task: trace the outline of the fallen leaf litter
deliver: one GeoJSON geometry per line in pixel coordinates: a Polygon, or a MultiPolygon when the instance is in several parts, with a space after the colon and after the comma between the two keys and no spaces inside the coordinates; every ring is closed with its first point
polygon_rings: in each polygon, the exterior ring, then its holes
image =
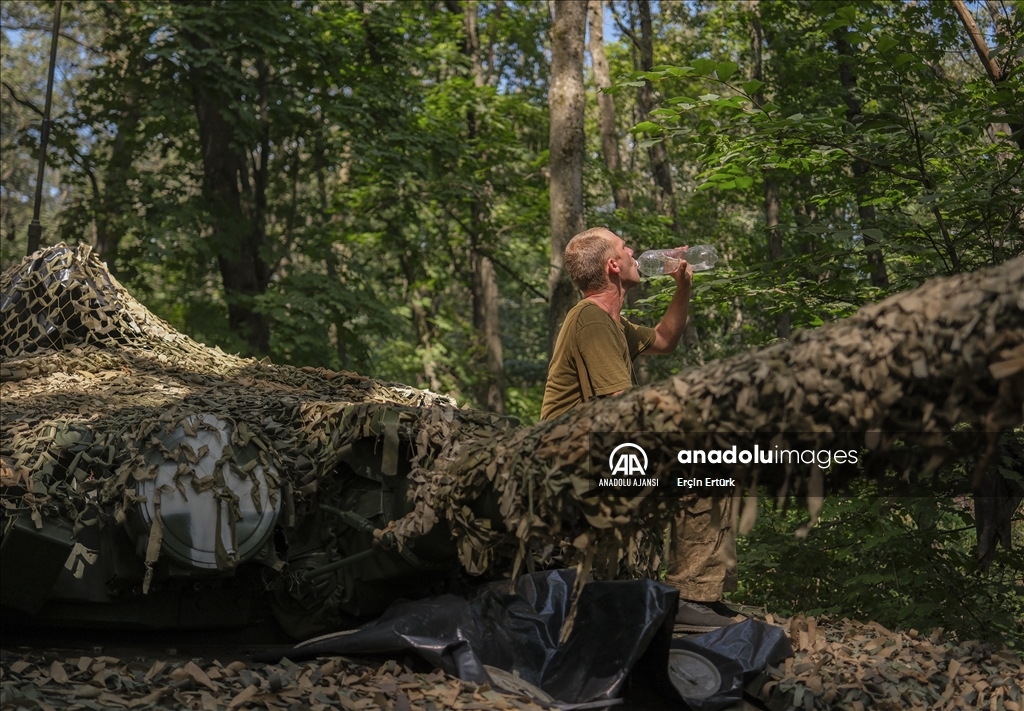
{"type": "Polygon", "coordinates": [[[174,662],[127,660],[106,656],[69,656],[51,660],[33,651],[0,666],[0,710],[33,709],[44,711],[107,711],[111,709],[193,709],[197,711],[260,709],[285,711],[342,709],[349,711],[469,711],[488,709],[539,711],[543,708],[527,698],[447,676],[442,672],[416,673],[393,660],[374,666],[340,657],[323,658],[298,665],[285,660],[276,665],[196,660],[174,662]]]}
{"type": "MultiPolygon", "coordinates": [[[[414,672],[397,662],[367,663],[334,656],[296,665],[285,659],[275,665],[200,660],[172,661],[145,659],[126,660],[103,656],[58,656],[35,651],[18,655],[8,654],[0,668],[0,710],[13,711],[18,708],[63,711],[114,709],[195,709],[205,711],[241,709],[399,711],[436,711],[484,709],[543,709],[528,698],[449,677],[439,670],[428,674],[414,672]]],[[[961,641],[939,629],[931,631],[889,630],[877,623],[798,616],[788,619],[768,615],[764,621],[785,628],[796,654],[778,667],[769,667],[745,687],[749,696],[759,698],[772,711],[839,709],[854,711],[907,709],[1021,711],[1024,707],[1024,661],[1009,649],[976,640],[961,641]]]]}
{"type": "Polygon", "coordinates": [[[960,641],[940,628],[927,633],[914,630],[892,631],[877,623],[797,616],[786,620],[768,615],[767,621],[787,628],[795,654],[779,667],[768,667],[759,677],[748,684],[747,692],[763,700],[772,711],[831,709],[895,711],[905,709],[991,709],[995,711],[1020,711],[1024,706],[1024,662],[1010,650],[993,643],[974,640],[960,641]]]}

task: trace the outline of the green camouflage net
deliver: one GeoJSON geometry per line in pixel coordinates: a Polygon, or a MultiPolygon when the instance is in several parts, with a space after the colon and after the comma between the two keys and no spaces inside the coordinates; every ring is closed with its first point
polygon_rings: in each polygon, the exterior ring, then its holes
{"type": "MultiPolygon", "coordinates": [[[[417,497],[424,518],[445,518],[460,539],[463,564],[472,571],[485,570],[497,557],[514,559],[514,571],[571,543],[561,562],[576,562],[584,573],[652,575],[658,570],[661,531],[679,502],[642,493],[632,499],[587,493],[590,482],[591,432],[670,433],[662,446],[669,461],[682,441],[693,449],[771,441],[792,448],[867,449],[862,468],[833,469],[831,477],[881,476],[892,463],[905,473],[927,475],[943,463],[981,451],[978,475],[991,460],[1000,434],[1024,423],[1024,258],[984,271],[931,281],[919,288],[860,309],[853,317],[707,366],[613,398],[596,399],[556,419],[487,439],[454,440],[439,456],[430,475],[423,473],[417,497]],[[499,500],[500,516],[484,517],[466,505],[488,492],[499,500]]],[[[758,470],[748,466],[731,471],[747,492],[739,528],[746,531],[753,525],[758,484],[778,493],[804,495],[812,526],[820,510],[825,474],[820,468],[758,470]]],[[[416,535],[420,519],[414,513],[394,524],[400,535],[416,535]]],[[[1014,502],[990,530],[1008,531],[1014,502]]]]}
{"type": "MultiPolygon", "coordinates": [[[[153,477],[162,461],[176,462],[175,486],[200,491],[212,488],[230,498],[223,481],[197,478],[193,465],[203,455],[185,444],[172,452],[163,447],[163,438],[179,427],[194,434],[196,416],[208,413],[230,425],[230,442],[220,456],[242,478],[259,462],[267,473],[272,504],[283,496],[285,525],[306,513],[315,499],[318,479],[330,476],[352,442],[367,437],[379,439],[383,473],[395,474],[401,446],[413,444],[413,460],[427,467],[455,418],[473,431],[491,432],[507,426],[503,419],[484,413],[460,411],[451,397],[361,377],[353,373],[283,366],[229,355],[196,343],[147,311],[118,284],[88,248],[60,245],[39,252],[3,274],[0,289],[2,324],[2,438],[0,442],[0,502],[9,513],[28,509],[37,521],[47,513],[74,521],[77,529],[103,515],[120,524],[137,500],[136,483],[153,477]]],[[[159,555],[159,540],[151,541],[148,565],[159,555]]]]}

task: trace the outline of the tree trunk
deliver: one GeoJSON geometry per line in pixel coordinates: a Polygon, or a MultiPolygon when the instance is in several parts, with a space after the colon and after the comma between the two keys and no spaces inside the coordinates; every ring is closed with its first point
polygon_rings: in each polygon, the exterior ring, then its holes
{"type": "MultiPolygon", "coordinates": [[[[953,8],[967,31],[973,46],[986,72],[993,83],[997,86],[1006,78],[1001,69],[991,57],[985,38],[978,27],[963,0],[952,0],[953,8]]],[[[1016,137],[1016,144],[1024,151],[1024,125],[1017,123],[1012,123],[1008,126],[1016,137]]],[[[1013,107],[1000,107],[1014,115],[1018,112],[1013,107]]]]}
{"type": "MultiPolygon", "coordinates": [[[[883,253],[876,239],[864,233],[867,229],[876,229],[876,213],[873,205],[864,204],[869,197],[868,176],[871,167],[865,162],[858,160],[853,163],[853,172],[856,183],[856,194],[858,205],[859,225],[866,252],[869,272],[872,284],[883,289],[888,288],[889,282],[883,253]]],[[[852,64],[853,50],[846,38],[844,28],[836,31],[836,45],[839,56],[839,71],[844,101],[847,105],[847,121],[854,123],[862,114],[862,105],[856,94],[856,79],[852,64]]]]}
{"type": "Polygon", "coordinates": [[[629,209],[631,205],[630,198],[622,168],[617,131],[615,106],[613,96],[602,91],[611,86],[610,73],[603,40],[603,0],[589,0],[588,8],[590,37],[589,48],[593,66],[599,111],[599,123],[603,155],[617,209],[629,209]]]}
{"type": "MultiPolygon", "coordinates": [[[[471,206],[471,249],[472,290],[474,311],[474,327],[482,341],[485,354],[485,375],[477,389],[477,398],[483,408],[491,412],[505,414],[503,355],[499,321],[499,288],[495,269],[491,260],[482,250],[484,245],[493,242],[486,233],[489,227],[487,206],[479,196],[474,196],[471,206]]],[[[466,2],[464,14],[467,39],[465,49],[470,59],[474,85],[479,88],[485,85],[480,54],[480,42],[477,27],[478,2],[466,2]]],[[[476,141],[478,132],[477,118],[471,107],[467,114],[468,137],[471,144],[476,141]]]]}
{"type": "MultiPolygon", "coordinates": [[[[469,239],[470,245],[471,288],[473,308],[473,323],[483,356],[482,376],[476,388],[476,398],[482,408],[500,414],[505,414],[503,355],[499,321],[499,288],[494,265],[483,249],[492,241],[488,237],[489,223],[486,203],[479,195],[474,195],[470,203],[469,239]]],[[[478,2],[473,1],[462,3],[465,37],[463,53],[470,61],[471,72],[476,89],[485,86],[481,56],[481,45],[477,28],[478,2]]],[[[471,104],[467,111],[467,135],[470,146],[477,142],[479,131],[477,116],[471,104]]],[[[449,0],[448,5],[451,11],[460,11],[460,2],[449,0]]]]}
{"type": "Polygon", "coordinates": [[[764,196],[766,225],[768,232],[768,239],[769,257],[774,262],[782,258],[783,248],[781,234],[778,228],[780,223],[779,218],[780,209],[777,183],[772,177],[766,177],[764,181],[764,196]]]}
{"type": "MultiPolygon", "coordinates": [[[[407,300],[410,304],[413,324],[416,334],[418,347],[423,350],[422,364],[425,383],[432,392],[441,392],[442,385],[438,377],[435,359],[433,355],[433,346],[432,329],[430,323],[430,316],[423,304],[424,295],[416,285],[417,281],[413,265],[409,257],[408,250],[402,250],[399,255],[400,264],[405,280],[407,300]]],[[[418,382],[422,386],[424,382],[418,382]]]]}
{"type": "MultiPolygon", "coordinates": [[[[777,262],[782,258],[783,250],[781,233],[779,229],[779,203],[777,182],[771,176],[766,176],[764,180],[765,212],[768,239],[769,255],[772,262],[777,262]]],[[[779,338],[788,338],[791,334],[791,318],[789,313],[781,313],[776,316],[776,330],[779,338]]]]}
{"type": "MultiPolygon", "coordinates": [[[[671,218],[673,228],[677,233],[681,233],[681,226],[678,222],[675,206],[675,198],[671,172],[664,143],[659,142],[648,149],[653,179],[657,187],[656,196],[656,204],[659,212],[671,218]]],[[[646,72],[651,70],[654,64],[653,53],[653,30],[649,0],[638,0],[640,32],[638,39],[640,58],[640,70],[646,72]]],[[[651,112],[655,107],[653,87],[649,81],[645,80],[643,85],[638,90],[638,105],[640,122],[647,121],[651,112]]]]}
{"type": "Polygon", "coordinates": [[[499,299],[498,284],[494,267],[492,261],[478,251],[474,251],[472,256],[474,317],[474,326],[483,338],[486,354],[486,372],[488,376],[478,390],[478,398],[482,407],[488,411],[500,414],[505,414],[503,356],[498,320],[499,316],[499,299]]]}
{"type": "Polygon", "coordinates": [[[124,217],[131,212],[133,199],[128,188],[135,153],[125,136],[126,132],[134,129],[138,122],[138,110],[129,102],[129,109],[118,126],[117,133],[112,144],[105,177],[103,191],[96,220],[95,250],[100,259],[108,264],[111,273],[118,274],[117,261],[120,241],[125,232],[124,217]]]}
{"type": "Polygon", "coordinates": [[[551,37],[551,64],[549,98],[550,124],[550,175],[551,263],[549,278],[548,352],[552,352],[559,330],[566,314],[578,299],[578,292],[564,269],[564,250],[570,239],[585,228],[583,206],[584,111],[585,99],[583,77],[583,65],[587,4],[573,0],[555,0],[551,37]]]}
{"type": "MultiPolygon", "coordinates": [[[[447,520],[460,543],[460,557],[469,571],[487,569],[497,556],[521,557],[567,539],[574,542],[564,562],[616,572],[622,554],[637,561],[640,572],[657,573],[654,558],[643,559],[643,545],[657,546],[659,527],[674,513],[673,498],[647,495],[638,489],[631,497],[591,493],[592,467],[607,466],[607,452],[592,449],[593,433],[657,433],[646,451],[651,467],[671,467],[679,450],[776,445],[784,449],[868,450],[861,462],[868,477],[885,471],[886,461],[925,475],[941,463],[982,450],[993,452],[1000,433],[1024,421],[1024,312],[1019,301],[1024,289],[1024,257],[997,267],[930,281],[919,288],[861,308],[854,316],[775,344],[728,358],[617,397],[595,399],[555,419],[502,434],[473,439],[472,428],[449,434],[431,469],[414,469],[424,482],[415,493],[416,509],[394,525],[399,535],[417,535],[436,518],[447,520]],[[501,514],[472,514],[467,507],[482,497],[501,501],[501,514]],[[975,428],[960,435],[952,431],[966,423],[975,428]],[[957,438],[951,449],[945,436],[957,438]]],[[[720,476],[734,476],[741,489],[761,484],[795,495],[823,490],[822,471],[815,467],[756,469],[750,466],[722,467],[720,476]]],[[[861,474],[861,469],[837,463],[829,473],[828,485],[840,485],[861,474]]]]}
{"type": "MultiPolygon", "coordinates": [[[[126,232],[126,219],[134,210],[134,195],[127,185],[133,176],[133,164],[138,151],[136,140],[140,112],[138,83],[139,77],[146,74],[146,60],[135,51],[122,58],[109,49],[104,56],[107,70],[113,73],[124,87],[122,105],[117,113],[116,133],[110,145],[110,153],[107,163],[102,195],[96,195],[98,201],[95,223],[96,230],[94,248],[100,259],[106,263],[112,274],[118,274],[117,261],[120,243],[126,232]]],[[[120,11],[114,11],[113,16],[107,15],[106,20],[116,27],[120,19],[120,11]]]]}
{"type": "Polygon", "coordinates": [[[268,155],[264,146],[261,166],[256,166],[256,196],[249,182],[247,157],[240,148],[241,138],[225,114],[238,98],[223,94],[217,74],[226,67],[211,66],[209,60],[199,59],[199,55],[215,51],[205,40],[189,32],[181,34],[196,52],[190,65],[190,79],[198,126],[203,165],[203,193],[214,231],[212,241],[222,276],[228,308],[230,328],[247,342],[250,354],[263,354],[269,350],[269,327],[266,317],[255,308],[255,298],[264,293],[269,280],[269,270],[261,254],[264,236],[265,181],[259,176],[264,173],[268,155]]]}
{"type": "MultiPolygon", "coordinates": [[[[772,262],[780,260],[783,255],[783,249],[781,233],[778,228],[780,211],[777,180],[767,172],[764,178],[764,198],[766,226],[768,233],[769,256],[772,262]]],[[[751,79],[763,82],[763,73],[762,50],[764,39],[760,17],[758,0],[754,0],[752,4],[751,33],[751,48],[752,52],[751,79]]],[[[776,329],[779,338],[788,338],[791,333],[791,319],[788,313],[776,315],[776,329]]],[[[764,93],[759,89],[752,97],[759,107],[764,104],[764,93]]]]}
{"type": "MultiPolygon", "coordinates": [[[[328,224],[331,218],[328,213],[328,204],[326,180],[326,160],[323,133],[327,129],[322,125],[314,146],[315,156],[315,171],[320,211],[319,219],[322,230],[329,235],[328,224]]],[[[351,369],[345,336],[347,330],[344,325],[344,315],[334,308],[331,319],[334,328],[335,342],[335,349],[342,369],[347,370],[351,369]]],[[[328,245],[325,254],[325,268],[332,285],[337,285],[340,279],[339,268],[339,261],[333,249],[333,245],[328,245]]],[[[297,184],[293,183],[293,201],[297,184]]],[[[293,180],[297,181],[297,166],[293,180]]]]}

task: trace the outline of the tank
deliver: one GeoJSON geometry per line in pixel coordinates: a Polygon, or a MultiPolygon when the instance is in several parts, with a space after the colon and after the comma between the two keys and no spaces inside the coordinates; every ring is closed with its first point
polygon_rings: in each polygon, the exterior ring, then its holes
{"type": "Polygon", "coordinates": [[[412,465],[430,462],[442,442],[439,433],[453,425],[478,433],[497,433],[516,425],[514,420],[461,409],[450,397],[344,372],[282,366],[226,354],[193,341],[153,315],[123,289],[88,247],[59,245],[36,253],[0,279],[2,433],[0,437],[0,598],[5,620],[20,619],[39,625],[176,629],[244,626],[270,616],[293,638],[341,628],[380,614],[394,599],[426,596],[457,587],[462,573],[452,532],[442,522],[401,545],[387,525],[413,511],[410,493],[412,465]]]}

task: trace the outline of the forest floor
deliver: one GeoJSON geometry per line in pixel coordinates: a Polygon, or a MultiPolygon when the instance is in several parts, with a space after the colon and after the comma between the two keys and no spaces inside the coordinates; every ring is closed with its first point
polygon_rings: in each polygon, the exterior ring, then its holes
{"type": "MultiPolygon", "coordinates": [[[[245,709],[383,711],[506,709],[538,710],[544,708],[527,698],[466,682],[429,669],[418,659],[366,661],[332,657],[301,663],[258,664],[247,655],[256,646],[211,640],[209,634],[180,638],[180,647],[168,647],[168,638],[136,638],[99,646],[79,638],[35,637],[20,631],[5,636],[0,671],[0,710],[32,709],[63,711],[125,709],[190,709],[201,711],[245,709]]],[[[748,700],[733,709],[774,709],[989,709],[993,711],[1020,711],[1024,706],[1024,662],[1008,649],[976,641],[961,641],[938,630],[925,634],[914,630],[891,631],[878,624],[798,617],[783,621],[768,614],[765,621],[786,628],[796,654],[777,668],[770,667],[747,685],[748,700]]],[[[627,685],[622,711],[657,711],[681,707],[627,685]]]]}
{"type": "Polygon", "coordinates": [[[1024,664],[1019,656],[1001,645],[973,640],[960,640],[940,628],[927,634],[914,630],[890,631],[878,623],[796,617],[789,620],[778,620],[769,615],[766,621],[786,627],[795,653],[778,668],[770,668],[747,686],[747,692],[769,703],[771,709],[844,708],[859,711],[867,709],[983,709],[1018,711],[1024,707],[1024,664]]]}

